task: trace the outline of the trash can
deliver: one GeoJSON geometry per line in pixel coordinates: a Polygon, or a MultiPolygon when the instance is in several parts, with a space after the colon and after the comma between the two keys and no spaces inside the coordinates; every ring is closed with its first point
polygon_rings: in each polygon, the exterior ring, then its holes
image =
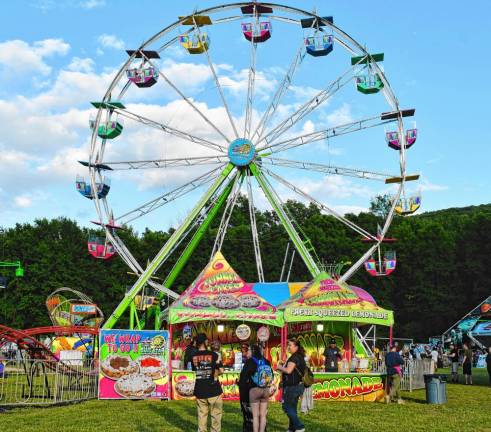
{"type": "Polygon", "coordinates": [[[424,377],[426,393],[426,399],[427,403],[432,404],[442,404],[446,403],[446,381],[447,379],[446,375],[436,374],[425,374],[424,377]]]}

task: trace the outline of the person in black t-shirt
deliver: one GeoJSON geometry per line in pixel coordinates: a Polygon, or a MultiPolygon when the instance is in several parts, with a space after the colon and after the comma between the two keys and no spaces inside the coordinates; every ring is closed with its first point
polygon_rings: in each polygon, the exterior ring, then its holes
{"type": "Polygon", "coordinates": [[[334,338],[332,338],[328,347],[325,349],[323,354],[325,358],[325,372],[338,372],[338,361],[342,359],[340,351],[337,347],[336,342],[334,338]]]}
{"type": "Polygon", "coordinates": [[[288,341],[288,349],[290,356],[284,365],[280,364],[276,369],[282,373],[283,399],[282,408],[289,420],[288,432],[305,432],[305,427],[298,417],[298,402],[304,391],[303,376],[306,368],[305,357],[305,353],[304,349],[296,339],[292,339],[288,341]]]}
{"type": "Polygon", "coordinates": [[[211,432],[220,432],[223,407],[222,394],[222,389],[220,383],[216,378],[217,374],[223,373],[223,366],[219,361],[216,353],[207,349],[207,338],[205,334],[201,333],[195,338],[199,349],[192,355],[192,368],[196,375],[194,393],[196,399],[198,415],[198,432],[207,432],[208,415],[210,412],[211,420],[211,432]]]}

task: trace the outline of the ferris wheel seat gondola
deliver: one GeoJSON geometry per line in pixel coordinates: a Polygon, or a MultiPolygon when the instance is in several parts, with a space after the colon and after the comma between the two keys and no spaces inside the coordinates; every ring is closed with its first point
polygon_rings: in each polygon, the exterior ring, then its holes
{"type": "Polygon", "coordinates": [[[370,276],[377,277],[387,276],[391,274],[396,268],[396,263],[397,263],[395,251],[386,251],[383,258],[379,262],[372,257],[366,261],[365,261],[364,265],[365,269],[370,276]]]}
{"type": "Polygon", "coordinates": [[[421,204],[421,195],[415,195],[408,198],[399,198],[399,199],[394,209],[395,212],[400,215],[403,216],[409,215],[414,213],[420,208],[421,204]]]}
{"type": "Polygon", "coordinates": [[[159,75],[158,69],[152,66],[145,67],[145,63],[147,59],[159,59],[160,55],[157,51],[143,50],[125,50],[131,58],[134,54],[134,58],[144,59],[139,67],[128,68],[126,72],[128,80],[134,83],[138,88],[147,88],[153,86],[157,82],[159,75]]]}
{"type": "MultiPolygon", "coordinates": [[[[395,131],[386,133],[386,140],[389,147],[395,150],[401,150],[401,142],[399,132],[395,131]]],[[[405,135],[405,149],[409,148],[416,142],[417,136],[417,129],[407,129],[405,135]]]]}
{"type": "Polygon", "coordinates": [[[203,53],[209,49],[210,44],[210,40],[209,36],[205,33],[198,34],[197,32],[193,34],[184,34],[179,37],[179,42],[183,48],[184,48],[191,54],[199,54],[203,53]]]}
{"type": "Polygon", "coordinates": [[[315,57],[324,56],[328,55],[329,53],[333,51],[333,35],[324,35],[322,36],[310,36],[305,39],[306,52],[311,55],[315,57]]]}
{"type": "Polygon", "coordinates": [[[356,82],[357,90],[364,94],[374,94],[379,92],[384,86],[383,82],[378,74],[372,74],[374,75],[367,74],[369,75],[360,75],[356,76],[355,80],[356,82]]]}
{"type": "Polygon", "coordinates": [[[157,82],[159,75],[158,70],[153,67],[147,67],[145,68],[133,68],[127,69],[126,73],[128,80],[135,84],[138,88],[147,88],[153,86],[157,82]]]}
{"type": "Polygon", "coordinates": [[[254,43],[260,43],[264,42],[270,38],[272,30],[272,26],[270,21],[260,21],[257,26],[252,22],[246,22],[241,24],[242,31],[244,36],[248,41],[252,41],[254,43]]]}
{"type": "MultiPolygon", "coordinates": [[[[358,75],[355,79],[357,90],[364,94],[371,94],[378,93],[384,86],[384,84],[378,73],[370,73],[370,67],[368,74],[362,74],[358,75]]],[[[351,57],[351,66],[360,65],[368,65],[374,63],[380,62],[384,60],[384,53],[377,53],[373,54],[351,57]]]]}
{"type": "MultiPolygon", "coordinates": [[[[122,133],[123,127],[122,122],[115,120],[108,120],[99,122],[97,133],[100,138],[105,139],[113,139],[117,137],[122,133]]],[[[95,125],[95,120],[90,119],[89,124],[91,129],[94,129],[95,125]]]]}
{"type": "MultiPolygon", "coordinates": [[[[83,196],[89,199],[94,199],[94,195],[91,184],[82,177],[81,176],[77,176],[75,184],[76,184],[76,190],[83,196]]],[[[99,199],[105,198],[108,194],[110,189],[110,180],[105,178],[104,177],[102,182],[96,184],[97,191],[96,192],[99,199]]]]}
{"type": "Polygon", "coordinates": [[[116,252],[112,244],[111,244],[104,239],[100,237],[90,236],[88,242],[88,250],[90,255],[98,259],[107,260],[113,257],[116,253],[116,252]]]}

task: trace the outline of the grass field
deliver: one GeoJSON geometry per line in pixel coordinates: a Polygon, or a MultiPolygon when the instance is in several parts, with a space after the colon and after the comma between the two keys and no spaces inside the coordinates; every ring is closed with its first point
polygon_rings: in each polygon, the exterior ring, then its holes
{"type": "MultiPolygon", "coordinates": [[[[313,411],[308,415],[303,417],[307,431],[320,432],[328,431],[339,432],[351,431],[356,432],[363,431],[378,432],[423,431],[427,432],[442,431],[452,432],[456,431],[491,432],[491,387],[487,386],[487,373],[482,370],[474,370],[475,386],[470,386],[447,384],[447,393],[448,403],[440,406],[426,404],[424,389],[404,394],[407,404],[403,405],[375,403],[341,403],[317,402],[313,411]]],[[[44,408],[21,408],[0,413],[0,432],[46,431],[55,432],[129,431],[146,432],[160,431],[167,432],[187,431],[192,432],[196,430],[195,406],[193,402],[125,401],[102,401],[93,400],[74,405],[44,408]]],[[[225,403],[222,425],[222,432],[241,432],[241,418],[240,409],[237,403],[225,403]]],[[[268,432],[287,431],[287,421],[280,404],[270,404],[268,432]]]]}

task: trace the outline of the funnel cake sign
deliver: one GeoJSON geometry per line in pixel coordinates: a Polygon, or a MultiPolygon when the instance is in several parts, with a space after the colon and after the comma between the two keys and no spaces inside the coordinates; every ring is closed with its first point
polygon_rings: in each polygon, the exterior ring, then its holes
{"type": "Polygon", "coordinates": [[[244,282],[237,274],[220,252],[217,252],[211,261],[198,277],[190,286],[174,303],[170,309],[170,323],[176,323],[199,320],[240,320],[265,323],[279,326],[283,324],[282,314],[278,314],[275,307],[268,303],[253,290],[253,285],[244,282]]]}

